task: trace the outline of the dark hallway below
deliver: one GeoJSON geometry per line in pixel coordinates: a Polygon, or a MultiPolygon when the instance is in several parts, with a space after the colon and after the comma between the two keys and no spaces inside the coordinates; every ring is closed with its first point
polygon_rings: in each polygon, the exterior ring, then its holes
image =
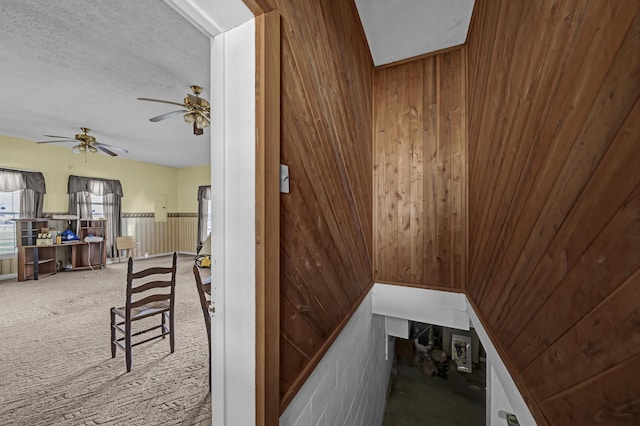
{"type": "Polygon", "coordinates": [[[485,424],[486,388],[486,369],[484,363],[475,364],[471,373],[459,372],[454,368],[444,375],[446,379],[437,375],[430,376],[425,374],[415,361],[409,359],[407,349],[410,340],[396,339],[396,359],[391,375],[385,412],[383,426],[410,426],[427,425],[450,426],[481,426],[485,424]]]}

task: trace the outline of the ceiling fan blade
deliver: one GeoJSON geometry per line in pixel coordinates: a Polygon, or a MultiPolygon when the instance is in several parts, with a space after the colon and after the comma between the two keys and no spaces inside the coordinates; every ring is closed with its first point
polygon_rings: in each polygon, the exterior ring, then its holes
{"type": "Polygon", "coordinates": [[[51,135],[44,135],[45,137],[49,137],[63,139],[75,139],[72,137],[59,136],[51,135]]]}
{"type": "Polygon", "coordinates": [[[95,142],[94,145],[96,148],[100,149],[100,147],[103,147],[109,150],[119,151],[128,154],[129,152],[128,150],[123,148],[111,145],[95,142]]]}
{"type": "Polygon", "coordinates": [[[190,112],[186,110],[176,110],[178,111],[174,111],[157,116],[149,119],[149,121],[154,122],[158,122],[176,115],[179,115],[190,112]]]}
{"type": "Polygon", "coordinates": [[[110,155],[111,156],[117,156],[117,154],[106,148],[102,145],[94,144],[95,148],[110,155]]]}
{"type": "Polygon", "coordinates": [[[35,143],[41,144],[48,143],[67,142],[77,142],[77,140],[75,139],[62,139],[60,140],[52,140],[42,141],[38,141],[35,143]]]}
{"type": "Polygon", "coordinates": [[[169,104],[176,105],[187,108],[187,106],[181,103],[169,101],[155,99],[147,98],[137,98],[138,100],[156,102],[169,104]]]}

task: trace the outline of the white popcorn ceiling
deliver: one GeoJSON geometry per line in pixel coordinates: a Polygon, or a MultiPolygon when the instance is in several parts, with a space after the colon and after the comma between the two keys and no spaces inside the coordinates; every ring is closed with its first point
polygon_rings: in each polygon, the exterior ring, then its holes
{"type": "MultiPolygon", "coordinates": [[[[210,71],[210,40],[165,2],[158,0],[23,0],[18,1],[3,1],[0,7],[0,135],[22,138],[31,141],[45,140],[44,134],[71,136],[80,132],[79,127],[89,127],[99,142],[128,149],[130,153],[121,157],[158,164],[179,167],[208,163],[210,156],[210,130],[206,128],[204,136],[195,136],[179,115],[158,123],[148,122],[151,117],[181,108],[173,105],[137,101],[138,96],[181,102],[193,83],[204,87],[203,97],[209,99],[210,71]]],[[[71,148],[73,143],[61,144],[71,148]]],[[[212,110],[212,123],[216,113],[212,110]]]]}
{"type": "MultiPolygon", "coordinates": [[[[209,100],[210,58],[209,39],[168,4],[160,0],[19,0],[0,3],[0,135],[25,139],[25,143],[47,139],[44,134],[70,136],[80,133],[79,127],[89,127],[99,142],[128,149],[123,158],[176,167],[184,167],[208,163],[210,158],[210,128],[201,136],[195,136],[179,115],[158,123],[148,122],[149,118],[180,108],[172,105],[137,101],[138,96],[181,102],[193,83],[204,87],[203,97],[209,100]]],[[[375,65],[381,65],[464,43],[473,6],[473,0],[355,0],[375,65]]],[[[240,0],[194,0],[196,4],[219,26],[233,27],[239,22],[236,18],[240,0]],[[231,20],[224,16],[232,9],[231,20]]],[[[216,125],[216,111],[212,110],[212,126],[216,125]]],[[[165,0],[179,4],[184,0],[165,0]]],[[[62,143],[70,149],[74,143],[62,143]]]]}

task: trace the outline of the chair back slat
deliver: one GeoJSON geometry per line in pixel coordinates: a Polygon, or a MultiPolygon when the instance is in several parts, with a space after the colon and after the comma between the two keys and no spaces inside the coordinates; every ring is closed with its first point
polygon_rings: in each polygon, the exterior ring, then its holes
{"type": "Polygon", "coordinates": [[[131,308],[139,307],[147,303],[166,300],[170,300],[171,310],[173,310],[175,292],[177,253],[173,252],[172,267],[153,267],[135,272],[133,272],[133,259],[129,258],[128,262],[127,283],[127,295],[126,306],[127,314],[130,314],[131,308]],[[168,281],[159,279],[142,283],[138,285],[134,285],[134,281],[153,275],[171,275],[168,281]],[[157,289],[165,289],[170,288],[170,294],[155,294],[147,296],[143,296],[145,292],[152,292],[157,289]],[[134,301],[132,297],[135,294],[141,297],[134,301]]]}
{"type": "Polygon", "coordinates": [[[171,281],[162,281],[159,280],[155,281],[151,281],[137,286],[132,288],[132,294],[144,292],[152,289],[170,287],[174,283],[171,281]]]}
{"type": "Polygon", "coordinates": [[[158,274],[160,275],[165,274],[169,274],[174,272],[174,268],[170,267],[154,267],[142,270],[132,273],[132,279],[138,279],[146,277],[150,275],[158,274]]]}

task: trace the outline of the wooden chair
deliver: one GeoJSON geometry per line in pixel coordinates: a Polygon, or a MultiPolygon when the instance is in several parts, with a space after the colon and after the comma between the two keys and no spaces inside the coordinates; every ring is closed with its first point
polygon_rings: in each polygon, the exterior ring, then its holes
{"type": "Polygon", "coordinates": [[[128,263],[126,299],[126,306],[118,308],[112,307],[110,311],[111,321],[111,348],[112,358],[115,358],[117,346],[125,352],[127,372],[131,372],[132,358],[132,347],[156,339],[169,335],[170,347],[170,352],[174,353],[174,309],[176,274],[177,255],[174,251],[171,267],[153,267],[133,273],[133,260],[130,256],[128,263]],[[133,332],[132,327],[133,322],[141,319],[150,317],[155,315],[161,315],[161,324],[133,332]],[[133,343],[131,338],[154,331],[160,328],[160,333],[141,341],[133,343]],[[116,338],[116,332],[120,333],[125,336],[116,338]],[[123,320],[117,323],[117,317],[123,320]]]}
{"type": "Polygon", "coordinates": [[[203,283],[200,273],[200,268],[196,265],[193,266],[193,271],[195,279],[205,323],[208,341],[209,355],[209,388],[211,391],[211,319],[208,308],[209,308],[211,297],[211,285],[210,278],[207,283],[203,283]]]}
{"type": "Polygon", "coordinates": [[[136,248],[136,242],[133,236],[121,236],[116,238],[116,248],[118,255],[119,263],[121,260],[121,251],[126,250],[127,252],[127,256],[131,257],[133,252],[132,250],[136,248]]]}

